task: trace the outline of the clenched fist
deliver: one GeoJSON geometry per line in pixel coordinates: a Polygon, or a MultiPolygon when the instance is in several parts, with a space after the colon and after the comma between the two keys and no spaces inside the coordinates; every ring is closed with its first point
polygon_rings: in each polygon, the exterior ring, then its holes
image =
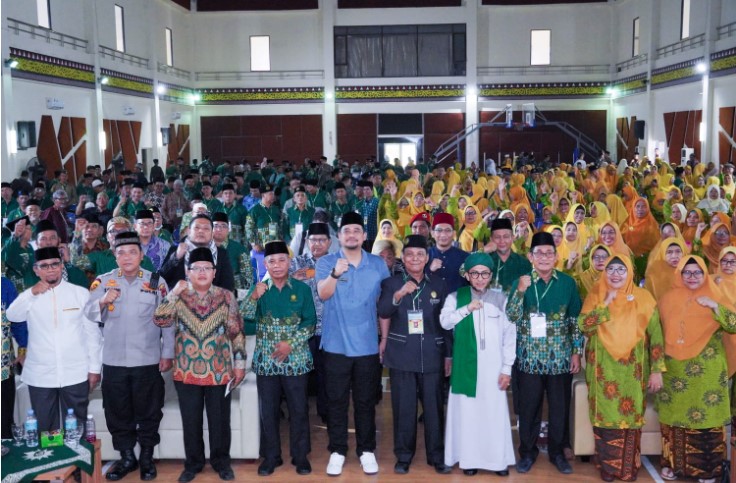
{"type": "Polygon", "coordinates": [[[333,269],[334,272],[338,277],[342,275],[349,270],[349,263],[347,259],[343,258],[339,258],[336,263],[334,268],[333,269]]]}
{"type": "Polygon", "coordinates": [[[523,293],[531,286],[531,276],[527,275],[526,275],[519,277],[519,281],[517,287],[518,292],[523,293]]]}
{"type": "Polygon", "coordinates": [[[265,293],[267,289],[267,285],[262,282],[258,282],[256,286],[251,295],[251,299],[255,301],[262,297],[265,293]]]}

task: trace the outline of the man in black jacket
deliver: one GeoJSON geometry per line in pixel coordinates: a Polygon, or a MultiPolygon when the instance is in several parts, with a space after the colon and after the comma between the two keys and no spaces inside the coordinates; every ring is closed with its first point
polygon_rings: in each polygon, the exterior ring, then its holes
{"type": "Polygon", "coordinates": [[[189,236],[179,244],[176,250],[171,250],[161,268],[160,273],[170,287],[174,287],[179,280],[185,280],[185,266],[188,265],[189,254],[194,248],[203,247],[211,249],[215,265],[216,272],[213,285],[232,291],[235,289],[233,271],[225,248],[216,246],[213,237],[213,223],[210,217],[206,215],[198,215],[193,217],[189,225],[189,236]]]}
{"type": "Polygon", "coordinates": [[[395,473],[407,474],[416,449],[417,415],[417,400],[421,399],[424,411],[425,441],[427,461],[440,474],[450,473],[451,469],[444,464],[443,404],[444,396],[445,359],[452,353],[450,333],[440,326],[440,312],[447,294],[445,282],[438,276],[432,273],[425,274],[424,269],[429,259],[426,238],[420,235],[409,235],[402,250],[407,274],[397,275],[384,280],[378,306],[381,329],[381,339],[379,350],[384,366],[389,367],[394,431],[394,452],[397,459],[394,469],[395,473]]]}

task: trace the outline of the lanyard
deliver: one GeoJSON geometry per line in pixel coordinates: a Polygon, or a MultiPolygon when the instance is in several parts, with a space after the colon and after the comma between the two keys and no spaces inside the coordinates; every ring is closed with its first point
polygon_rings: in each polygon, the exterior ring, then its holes
{"type": "Polygon", "coordinates": [[[537,310],[541,311],[541,310],[540,306],[541,302],[547,294],[551,287],[554,281],[554,278],[551,278],[548,284],[546,289],[540,298],[537,288],[537,283],[534,284],[535,292],[537,300],[537,310]]]}
{"type": "Polygon", "coordinates": [[[500,278],[500,273],[505,267],[505,262],[502,266],[501,264],[501,260],[499,255],[499,257],[496,265],[497,267],[495,276],[496,282],[496,284],[499,284],[500,278]]]}
{"type": "MultiPolygon", "coordinates": [[[[412,304],[413,310],[417,310],[416,306],[416,302],[418,298],[419,297],[426,286],[426,283],[423,279],[421,287],[415,292],[415,294],[412,298],[412,304]]],[[[409,281],[409,277],[405,275],[404,280],[405,282],[409,281]]]]}

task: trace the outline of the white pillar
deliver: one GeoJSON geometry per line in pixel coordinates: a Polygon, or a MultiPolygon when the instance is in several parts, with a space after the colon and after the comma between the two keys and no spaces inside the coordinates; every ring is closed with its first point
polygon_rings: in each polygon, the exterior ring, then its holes
{"type": "Polygon", "coordinates": [[[337,153],[337,117],[334,64],[334,29],[337,4],[336,0],[321,0],[322,13],[323,47],[324,93],[325,95],[322,121],[323,154],[330,162],[337,153]]]}
{"type": "MultiPolygon", "coordinates": [[[[466,36],[466,89],[465,112],[465,126],[469,127],[479,122],[478,103],[477,68],[478,47],[477,24],[478,6],[479,2],[467,0],[465,4],[466,36]]],[[[465,166],[469,167],[472,162],[476,162],[476,166],[481,166],[482,162],[479,158],[479,136],[480,132],[476,130],[465,139],[465,166]]]]}
{"type": "Polygon", "coordinates": [[[2,154],[0,157],[1,162],[0,167],[3,181],[11,181],[19,175],[22,167],[16,165],[17,139],[16,119],[12,108],[13,102],[13,84],[12,80],[11,69],[4,64],[4,60],[9,58],[10,49],[8,39],[7,18],[3,16],[2,41],[2,101],[0,105],[0,114],[2,117],[2,134],[0,137],[0,151],[2,154]]]}
{"type": "MultiPolygon", "coordinates": [[[[651,79],[658,43],[660,28],[660,0],[652,0],[650,12],[650,34],[647,63],[647,80],[651,79]]],[[[646,101],[647,106],[646,127],[645,129],[646,133],[646,152],[640,151],[640,157],[646,155],[653,160],[656,146],[654,135],[655,130],[653,126],[661,120],[655,119],[656,113],[656,108],[652,89],[651,82],[647,82],[646,101]]],[[[666,152],[659,155],[665,156],[666,152]]]]}
{"type": "Polygon", "coordinates": [[[104,150],[102,147],[101,138],[104,134],[104,126],[103,121],[104,117],[101,86],[98,80],[101,75],[99,50],[97,1],[93,0],[86,0],[86,10],[90,14],[83,16],[85,19],[88,42],[88,50],[93,56],[93,61],[95,77],[95,81],[94,100],[91,105],[90,119],[87,128],[87,140],[88,150],[87,161],[88,165],[94,165],[98,164],[104,168],[104,150]]]}
{"type": "Polygon", "coordinates": [[[714,48],[715,41],[717,40],[717,29],[721,16],[721,0],[712,0],[706,10],[705,45],[703,62],[707,66],[708,70],[704,73],[702,81],[702,114],[701,121],[704,127],[698,132],[705,135],[705,139],[700,138],[701,144],[700,161],[706,164],[712,161],[718,166],[720,162],[717,148],[715,143],[717,138],[719,119],[718,112],[714,109],[713,92],[713,83],[709,77],[710,71],[710,56],[714,48]]]}

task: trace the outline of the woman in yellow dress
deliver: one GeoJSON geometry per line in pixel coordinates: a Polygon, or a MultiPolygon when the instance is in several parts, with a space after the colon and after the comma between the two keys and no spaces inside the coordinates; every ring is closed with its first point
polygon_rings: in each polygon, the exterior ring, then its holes
{"type": "Polygon", "coordinates": [[[675,269],[682,257],[688,255],[688,249],[683,239],[672,237],[664,240],[659,245],[656,256],[650,257],[655,259],[648,267],[645,276],[645,287],[657,300],[672,288],[672,282],[677,275],[675,269]]]}

